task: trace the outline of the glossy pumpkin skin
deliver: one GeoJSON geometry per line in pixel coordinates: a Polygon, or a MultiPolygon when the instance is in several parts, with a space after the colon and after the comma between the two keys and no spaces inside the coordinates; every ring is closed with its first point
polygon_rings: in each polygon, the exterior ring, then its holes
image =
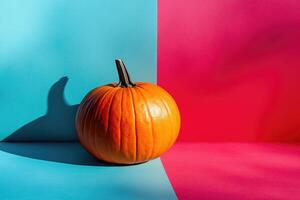
{"type": "Polygon", "coordinates": [[[107,162],[123,164],[131,164],[143,162],[158,157],[168,150],[174,143],[178,135],[180,127],[180,114],[177,106],[173,98],[163,89],[156,85],[148,83],[139,82],[130,87],[120,87],[120,84],[111,84],[96,88],[89,93],[80,104],[76,118],[76,126],[79,139],[83,146],[92,154],[96,157],[107,162]]]}

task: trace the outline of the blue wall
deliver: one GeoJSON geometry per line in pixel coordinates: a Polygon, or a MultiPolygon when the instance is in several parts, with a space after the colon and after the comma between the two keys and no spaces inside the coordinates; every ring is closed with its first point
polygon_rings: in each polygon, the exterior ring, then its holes
{"type": "Polygon", "coordinates": [[[114,62],[114,58],[122,58],[126,64],[133,80],[138,81],[156,82],[156,1],[125,0],[91,0],[87,1],[29,0],[24,3],[14,0],[0,1],[0,140],[25,140],[42,141],[73,140],[77,139],[74,128],[74,117],[77,105],[88,91],[97,86],[118,80],[114,62]]]}

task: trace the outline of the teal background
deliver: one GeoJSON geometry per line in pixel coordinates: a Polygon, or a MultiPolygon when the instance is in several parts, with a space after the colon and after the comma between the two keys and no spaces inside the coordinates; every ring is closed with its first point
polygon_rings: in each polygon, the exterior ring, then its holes
{"type": "MultiPolygon", "coordinates": [[[[0,140],[5,138],[29,123],[45,115],[48,109],[47,101],[49,101],[48,94],[51,87],[65,75],[69,78],[65,86],[59,90],[64,94],[58,94],[54,92],[54,96],[62,95],[65,106],[75,105],[79,103],[86,93],[95,87],[104,84],[118,81],[114,58],[122,58],[127,65],[129,71],[134,81],[156,82],[156,22],[157,8],[156,1],[125,0],[104,0],[98,1],[94,0],[82,1],[76,0],[72,1],[62,0],[29,0],[25,2],[14,0],[0,1],[0,119],[1,123],[0,130],[0,140]]],[[[66,113],[53,115],[49,124],[47,121],[47,127],[43,127],[43,122],[32,135],[28,127],[17,133],[23,135],[20,140],[55,140],[68,141],[77,139],[73,129],[59,131],[56,126],[69,126],[74,124],[63,124],[73,122],[73,113],[69,114],[66,106],[66,113]]],[[[58,110],[62,110],[61,106],[57,106],[58,110]]]]}

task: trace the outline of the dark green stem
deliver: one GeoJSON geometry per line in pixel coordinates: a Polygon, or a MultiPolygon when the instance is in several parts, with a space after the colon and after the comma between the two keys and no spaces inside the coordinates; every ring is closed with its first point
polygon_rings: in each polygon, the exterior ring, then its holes
{"type": "Polygon", "coordinates": [[[121,59],[117,59],[115,60],[118,72],[119,78],[119,86],[124,87],[132,87],[136,84],[132,83],[132,82],[129,75],[124,63],[121,59]]]}

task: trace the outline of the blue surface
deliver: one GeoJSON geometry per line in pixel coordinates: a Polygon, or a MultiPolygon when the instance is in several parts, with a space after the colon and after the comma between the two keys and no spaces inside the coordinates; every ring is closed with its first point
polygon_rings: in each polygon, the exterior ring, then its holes
{"type": "Polygon", "coordinates": [[[17,200],[66,199],[78,200],[81,199],[102,199],[159,200],[163,200],[176,199],[176,196],[169,182],[159,158],[143,164],[128,166],[109,166],[96,160],[83,150],[78,143],[11,143],[0,143],[0,190],[1,200],[17,200]]]}
{"type": "Polygon", "coordinates": [[[95,87],[104,84],[118,81],[114,58],[122,58],[127,65],[129,71],[134,81],[141,81],[156,82],[156,18],[157,14],[156,1],[125,0],[94,0],[82,1],[76,0],[72,1],[50,0],[29,0],[23,3],[16,0],[5,0],[0,2],[0,119],[1,123],[0,130],[0,140],[16,132],[20,128],[24,128],[16,134],[15,140],[56,140],[75,140],[76,136],[72,128],[75,107],[70,106],[78,104],[86,93],[95,87]],[[54,98],[50,104],[54,109],[49,108],[49,90],[55,86],[64,75],[70,79],[64,88],[56,88],[54,98]],[[50,117],[47,112],[52,109],[50,117]],[[64,127],[69,127],[66,132],[64,127]],[[34,121],[33,125],[27,126],[34,121]]]}

